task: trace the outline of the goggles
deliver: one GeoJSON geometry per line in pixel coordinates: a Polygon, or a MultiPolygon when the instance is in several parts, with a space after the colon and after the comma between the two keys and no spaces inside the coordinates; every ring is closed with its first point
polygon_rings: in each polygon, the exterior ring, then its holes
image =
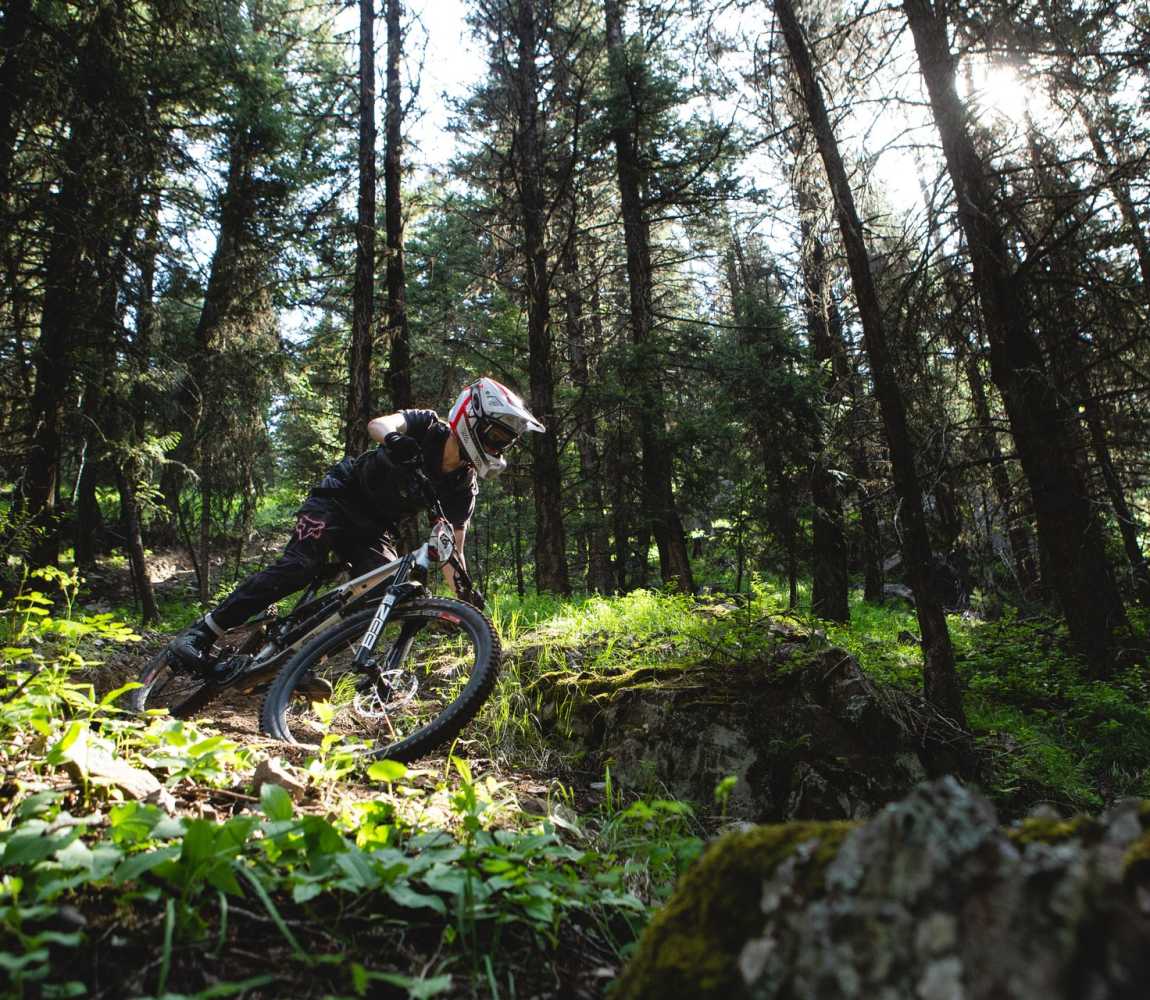
{"type": "Polygon", "coordinates": [[[519,436],[517,431],[489,416],[483,416],[475,424],[475,436],[484,451],[494,456],[498,456],[515,442],[519,436]]]}

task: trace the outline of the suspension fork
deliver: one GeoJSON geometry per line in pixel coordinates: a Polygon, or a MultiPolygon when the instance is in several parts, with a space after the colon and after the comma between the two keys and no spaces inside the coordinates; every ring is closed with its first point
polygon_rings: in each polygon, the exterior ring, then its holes
{"type": "MultiPolygon", "coordinates": [[[[360,673],[367,673],[370,667],[374,650],[380,636],[396,605],[422,589],[422,584],[409,579],[415,562],[415,555],[407,555],[401,562],[392,581],[378,607],[356,652],[353,662],[353,669],[360,673]]],[[[396,649],[402,649],[408,645],[414,635],[414,630],[409,634],[406,626],[396,644],[396,649]]]]}

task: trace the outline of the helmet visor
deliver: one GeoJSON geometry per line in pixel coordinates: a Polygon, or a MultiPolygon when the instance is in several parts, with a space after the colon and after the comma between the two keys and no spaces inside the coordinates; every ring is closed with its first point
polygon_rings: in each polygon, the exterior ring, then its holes
{"type": "Polygon", "coordinates": [[[518,432],[505,424],[491,417],[484,416],[477,422],[475,430],[477,440],[487,453],[498,456],[515,442],[518,437],[518,432]]]}

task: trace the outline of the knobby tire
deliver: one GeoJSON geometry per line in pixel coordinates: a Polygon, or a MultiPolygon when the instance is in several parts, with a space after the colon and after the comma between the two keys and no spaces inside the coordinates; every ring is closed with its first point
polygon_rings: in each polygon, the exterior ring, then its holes
{"type": "Polygon", "coordinates": [[[129,692],[129,705],[135,712],[142,713],[148,709],[167,709],[171,717],[184,719],[194,716],[218,695],[219,689],[214,685],[205,683],[193,673],[177,665],[173,655],[166,647],[149,660],[137,678],[141,686],[129,692]]]}

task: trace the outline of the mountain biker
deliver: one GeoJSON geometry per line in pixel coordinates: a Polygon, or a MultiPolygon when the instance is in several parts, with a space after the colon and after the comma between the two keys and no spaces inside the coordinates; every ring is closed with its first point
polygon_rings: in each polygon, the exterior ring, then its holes
{"type": "MultiPolygon", "coordinates": [[[[431,409],[408,409],[372,419],[367,431],[378,446],[356,457],[347,457],[331,468],[296,511],[296,524],[282,556],[272,565],[248,577],[214,609],[173,642],[171,652],[186,665],[209,671],[213,662],[209,654],[218,636],[304,586],[318,573],[331,551],[350,564],[355,577],[396,558],[395,534],[399,520],[426,507],[409,465],[419,466],[428,477],[455,532],[456,551],[462,561],[464,541],[478,490],[477,478],[495,478],[507,467],[504,452],[525,432],[544,432],[544,426],[529,412],[519,396],[495,380],[485,376],[461,390],[445,422],[431,409]]],[[[475,604],[476,594],[462,591],[451,565],[443,565],[444,576],[459,598],[475,604]]]]}

